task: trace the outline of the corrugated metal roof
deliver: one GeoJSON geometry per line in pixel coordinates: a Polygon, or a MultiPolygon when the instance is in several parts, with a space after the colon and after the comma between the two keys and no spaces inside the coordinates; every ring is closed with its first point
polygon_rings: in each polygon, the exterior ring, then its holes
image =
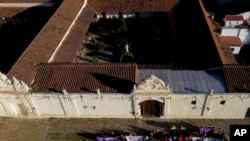
{"type": "Polygon", "coordinates": [[[203,70],[199,71],[191,70],[178,70],[158,69],[139,69],[139,73],[138,78],[139,82],[138,84],[147,78],[151,75],[154,75],[161,79],[166,83],[164,84],[169,84],[170,87],[174,93],[209,93],[213,88],[214,92],[221,93],[225,93],[226,91],[226,86],[224,80],[220,74],[203,70]]]}

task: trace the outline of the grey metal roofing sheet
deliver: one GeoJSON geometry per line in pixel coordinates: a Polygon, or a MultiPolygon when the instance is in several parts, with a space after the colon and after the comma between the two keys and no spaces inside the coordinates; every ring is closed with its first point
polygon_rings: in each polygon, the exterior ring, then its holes
{"type": "Polygon", "coordinates": [[[213,73],[209,73],[208,71],[203,70],[199,71],[191,70],[178,70],[158,69],[139,69],[138,78],[138,84],[147,78],[151,75],[154,75],[161,79],[166,83],[164,84],[169,84],[169,85],[173,92],[178,93],[209,93],[213,88],[214,92],[220,93],[225,92],[226,92],[225,82],[224,81],[222,77],[218,74],[213,73]]]}
{"type": "Polygon", "coordinates": [[[184,91],[186,90],[181,88],[185,88],[185,82],[183,78],[182,73],[181,71],[176,71],[177,75],[179,82],[178,80],[180,88],[180,92],[186,92],[184,91]]]}

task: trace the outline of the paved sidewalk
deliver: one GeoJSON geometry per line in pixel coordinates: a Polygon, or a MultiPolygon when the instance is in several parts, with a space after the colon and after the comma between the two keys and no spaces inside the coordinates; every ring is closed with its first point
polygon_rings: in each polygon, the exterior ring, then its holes
{"type": "Polygon", "coordinates": [[[250,124],[250,119],[238,120],[222,120],[216,119],[206,120],[182,119],[184,120],[170,119],[165,120],[161,119],[67,119],[58,118],[38,119],[10,118],[7,118],[3,117],[5,118],[0,118],[0,135],[1,141],[44,141],[48,133],[78,133],[82,135],[82,136],[93,137],[97,134],[109,133],[113,132],[116,133],[147,133],[153,130],[160,130],[166,132],[168,132],[171,126],[175,124],[178,128],[181,124],[187,127],[185,128],[190,131],[197,131],[199,126],[206,126],[211,124],[215,127],[215,131],[219,127],[229,133],[229,124],[250,124]]]}

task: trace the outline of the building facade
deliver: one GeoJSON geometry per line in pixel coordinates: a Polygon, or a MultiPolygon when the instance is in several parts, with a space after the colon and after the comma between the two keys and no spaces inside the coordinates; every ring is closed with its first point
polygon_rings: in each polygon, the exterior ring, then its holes
{"type": "MultiPolygon", "coordinates": [[[[139,84],[134,86],[130,93],[103,93],[98,90],[96,92],[88,93],[68,93],[66,89],[61,93],[31,93],[31,88],[27,89],[27,86],[14,78],[2,79],[1,80],[0,115],[6,117],[44,118],[52,117],[65,118],[198,118],[196,119],[205,118],[213,119],[217,118],[230,119],[242,119],[247,116],[250,108],[250,95],[247,93],[215,93],[213,89],[208,93],[174,93],[169,85],[164,83],[164,81],[153,75],[151,75],[139,84]],[[4,86],[8,85],[8,90],[4,86]]],[[[6,78],[4,74],[1,74],[1,78],[6,78]]]]}

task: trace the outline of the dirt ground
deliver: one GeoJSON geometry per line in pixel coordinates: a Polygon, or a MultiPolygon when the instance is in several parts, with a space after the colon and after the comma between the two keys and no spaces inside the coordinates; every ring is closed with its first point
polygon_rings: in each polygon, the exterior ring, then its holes
{"type": "Polygon", "coordinates": [[[1,141],[45,141],[46,137],[49,133],[75,133],[90,139],[94,137],[99,134],[107,134],[112,132],[122,134],[130,133],[143,134],[151,132],[153,130],[158,130],[168,132],[172,125],[176,125],[177,128],[181,125],[185,126],[188,131],[193,132],[197,132],[198,127],[202,126],[206,126],[212,124],[216,129],[220,128],[224,130],[229,133],[230,128],[229,128],[231,124],[250,124],[250,119],[242,119],[244,120],[234,119],[223,120],[217,119],[182,119],[107,119],[103,118],[99,119],[93,119],[73,118],[75,119],[67,118],[54,118],[38,119],[16,118],[10,118],[2,117],[0,120],[0,135],[1,141]]]}

